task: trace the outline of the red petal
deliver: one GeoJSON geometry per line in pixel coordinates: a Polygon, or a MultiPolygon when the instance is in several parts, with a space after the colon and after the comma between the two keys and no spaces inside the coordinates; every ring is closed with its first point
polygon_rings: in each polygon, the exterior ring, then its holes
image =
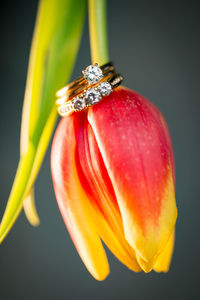
{"type": "Polygon", "coordinates": [[[175,224],[176,216],[176,208],[174,196],[174,186],[172,176],[172,150],[169,144],[169,136],[166,135],[167,129],[163,127],[163,123],[156,108],[141,96],[134,92],[123,88],[116,90],[97,105],[90,108],[88,118],[95,135],[101,154],[109,175],[116,194],[124,225],[125,234],[128,242],[135,250],[138,255],[145,261],[151,260],[162,251],[167,242],[175,224]]]}
{"type": "Polygon", "coordinates": [[[104,219],[97,227],[97,230],[101,238],[115,255],[125,264],[134,271],[140,271],[141,269],[136,260],[136,256],[134,251],[130,246],[125,239],[123,229],[123,225],[115,194],[109,177],[103,161],[91,127],[85,118],[76,118],[76,127],[80,129],[76,131],[77,146],[76,164],[81,184],[86,192],[93,206],[104,219]],[[104,222],[104,226],[102,226],[102,222],[104,222]],[[109,235],[107,234],[109,229],[109,235]]]}
{"type": "MultiPolygon", "coordinates": [[[[70,233],[72,239],[83,261],[90,272],[96,279],[102,280],[109,274],[109,268],[106,255],[96,229],[96,222],[98,216],[91,205],[85,192],[81,186],[77,171],[75,159],[76,147],[75,131],[76,129],[74,120],[78,116],[75,113],[73,116],[62,119],[57,129],[53,143],[51,157],[51,165],[54,188],[59,207],[66,225],[70,233]]],[[[84,118],[84,114],[80,115],[84,118]]]]}

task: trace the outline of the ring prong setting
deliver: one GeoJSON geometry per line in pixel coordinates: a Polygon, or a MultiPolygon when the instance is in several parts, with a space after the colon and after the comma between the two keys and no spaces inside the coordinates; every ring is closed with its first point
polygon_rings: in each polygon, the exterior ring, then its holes
{"type": "Polygon", "coordinates": [[[86,69],[82,71],[85,79],[86,79],[86,80],[90,85],[94,84],[98,82],[102,79],[103,75],[103,73],[100,67],[98,67],[98,64],[94,64],[96,65],[89,65],[86,69]]]}

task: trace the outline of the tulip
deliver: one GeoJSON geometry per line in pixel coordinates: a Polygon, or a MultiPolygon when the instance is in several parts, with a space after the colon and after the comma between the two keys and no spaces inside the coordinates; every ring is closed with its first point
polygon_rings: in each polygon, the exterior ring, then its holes
{"type": "Polygon", "coordinates": [[[166,123],[162,115],[154,105],[137,93],[121,86],[88,110],[77,112],[62,119],[56,131],[53,142],[51,156],[51,166],[54,189],[60,211],[76,248],[88,271],[98,280],[103,280],[109,273],[109,267],[102,240],[118,259],[129,268],[136,272],[143,270],[148,273],[153,269],[159,272],[168,270],[173,250],[174,238],[174,230],[177,214],[174,186],[175,177],[173,152],[170,137],[166,123]]]}

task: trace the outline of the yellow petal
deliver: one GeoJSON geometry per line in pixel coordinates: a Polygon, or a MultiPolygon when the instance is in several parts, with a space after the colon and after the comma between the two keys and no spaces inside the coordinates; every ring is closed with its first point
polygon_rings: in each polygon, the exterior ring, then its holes
{"type": "Polygon", "coordinates": [[[156,272],[167,272],[169,269],[172,256],[173,252],[175,236],[175,232],[173,232],[166,246],[163,251],[158,257],[154,266],[155,267],[153,267],[156,272]]]}
{"type": "Polygon", "coordinates": [[[126,218],[124,223],[125,229],[125,233],[127,240],[130,244],[135,250],[137,255],[138,261],[145,272],[149,272],[153,267],[156,258],[165,247],[174,228],[177,216],[177,212],[175,200],[173,179],[170,173],[166,183],[163,195],[162,207],[160,215],[157,221],[156,227],[155,224],[146,220],[149,224],[148,229],[147,227],[144,235],[141,229],[138,225],[134,220],[130,218],[126,218]],[[133,236],[134,238],[134,244],[133,241],[133,236]]]}
{"type": "Polygon", "coordinates": [[[129,245],[126,240],[124,236],[123,231],[121,231],[122,227],[122,222],[117,214],[117,213],[113,207],[110,207],[111,205],[108,200],[107,205],[107,209],[105,206],[104,214],[105,212],[107,216],[110,216],[110,220],[109,224],[101,213],[102,212],[96,211],[95,224],[98,232],[101,238],[113,254],[125,265],[130,269],[136,272],[142,271],[141,270],[141,269],[137,262],[135,252],[129,245]]]}
{"type": "Polygon", "coordinates": [[[136,256],[137,258],[138,263],[144,272],[147,273],[151,272],[156,260],[155,258],[149,259],[151,260],[146,261],[141,257],[138,255],[136,256]]]}

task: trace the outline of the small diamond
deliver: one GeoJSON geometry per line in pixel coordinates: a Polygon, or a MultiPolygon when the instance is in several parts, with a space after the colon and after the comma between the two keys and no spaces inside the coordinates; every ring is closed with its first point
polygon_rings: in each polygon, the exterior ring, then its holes
{"type": "Polygon", "coordinates": [[[81,97],[76,97],[73,101],[73,103],[75,111],[78,111],[84,109],[86,106],[84,99],[81,97]]]}
{"type": "Polygon", "coordinates": [[[90,106],[99,102],[102,97],[100,93],[97,89],[91,88],[90,88],[86,91],[85,96],[85,101],[87,106],[90,106]]]}
{"type": "Polygon", "coordinates": [[[100,83],[98,87],[99,90],[102,96],[107,96],[112,92],[112,88],[110,84],[110,83],[105,81],[105,82],[100,83]]]}
{"type": "Polygon", "coordinates": [[[85,78],[88,82],[89,84],[93,84],[99,82],[100,80],[103,76],[103,74],[101,68],[98,67],[98,65],[91,65],[87,67],[83,72],[85,78]]]}

